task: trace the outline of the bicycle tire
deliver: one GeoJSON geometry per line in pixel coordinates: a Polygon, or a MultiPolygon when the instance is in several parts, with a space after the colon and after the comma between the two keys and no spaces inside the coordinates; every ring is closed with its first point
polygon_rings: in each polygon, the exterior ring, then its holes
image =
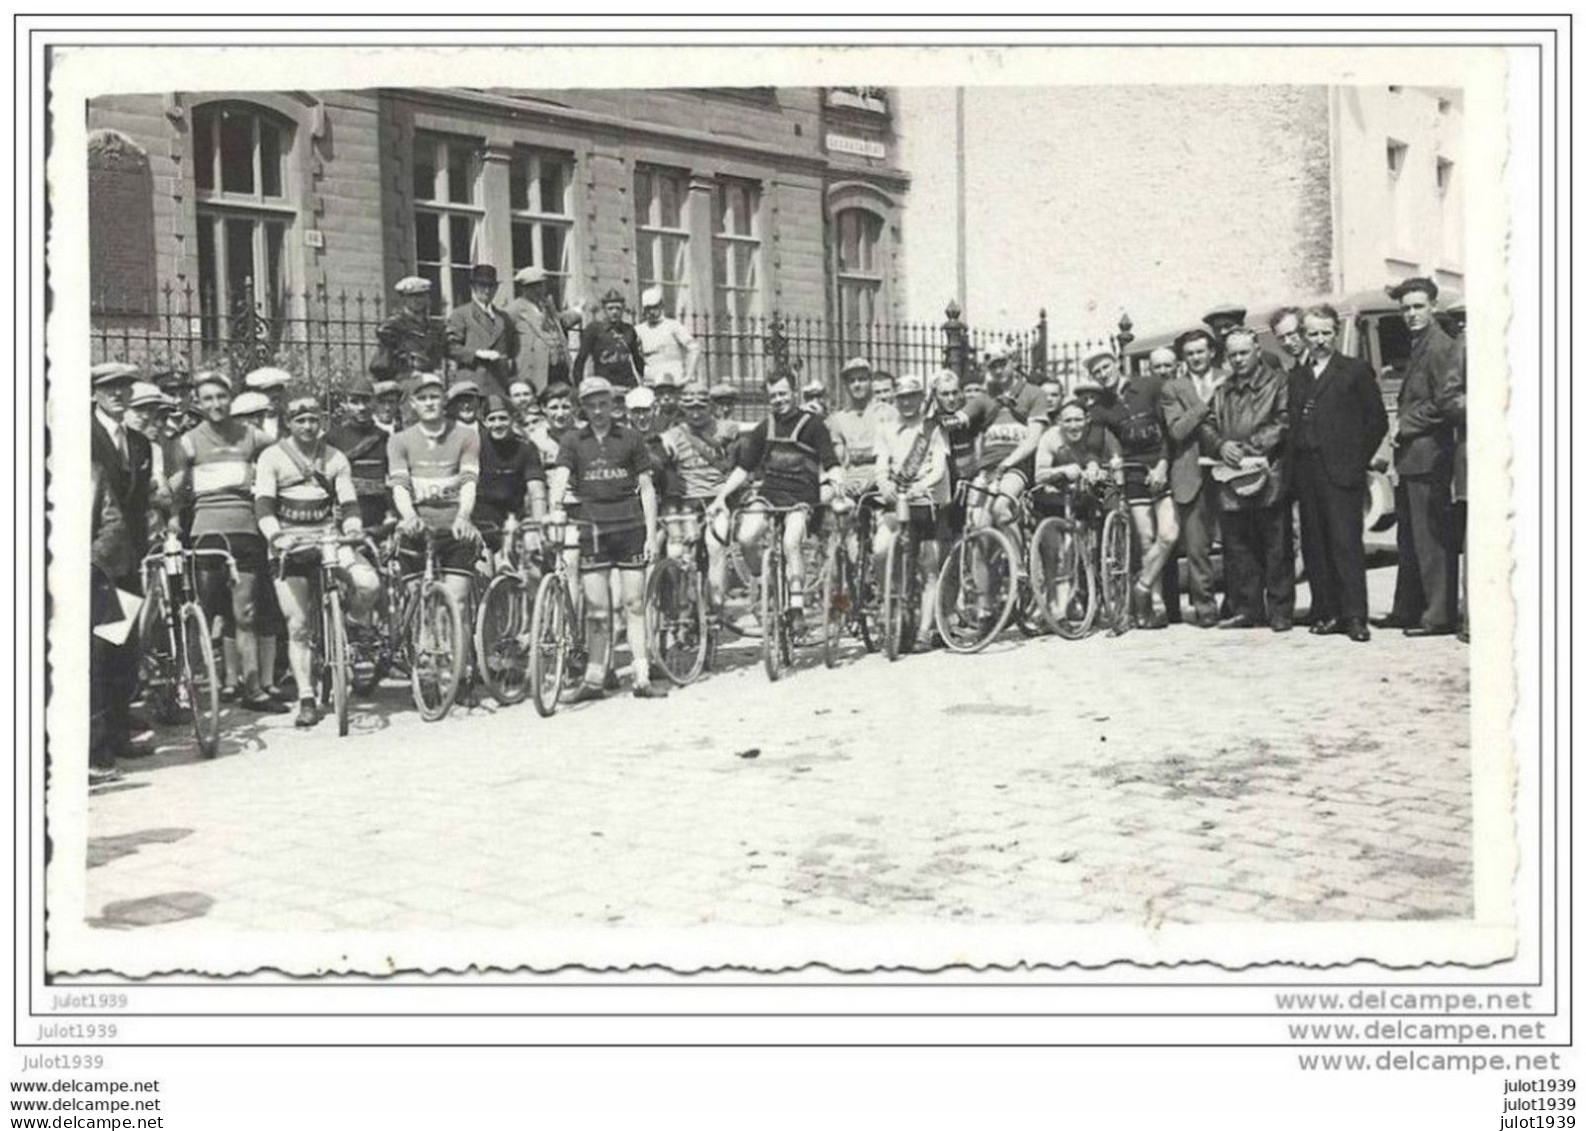
{"type": "Polygon", "coordinates": [[[480,676],[487,688],[501,705],[515,705],[527,696],[529,688],[529,649],[524,645],[532,612],[522,580],[516,574],[502,574],[492,579],[479,603],[474,628],[474,653],[480,676]]]}
{"type": "Polygon", "coordinates": [[[543,717],[549,717],[555,713],[564,689],[572,615],[570,599],[563,579],[558,573],[549,573],[542,579],[534,601],[530,633],[529,680],[537,711],[543,717]]]}
{"type": "Polygon", "coordinates": [[[870,614],[872,608],[879,603],[879,595],[875,593],[873,553],[875,519],[873,514],[860,528],[860,536],[856,540],[856,558],[848,567],[850,618],[855,633],[868,655],[880,649],[879,626],[873,631],[870,614]]]}
{"type": "Polygon", "coordinates": [[[182,631],[182,672],[196,739],[202,758],[213,758],[219,750],[219,690],[213,646],[208,629],[208,622],[202,610],[194,603],[186,603],[181,609],[182,631]]]}
{"type": "Polygon", "coordinates": [[[1008,624],[1018,597],[1017,570],[1013,563],[1015,551],[1007,536],[993,527],[984,527],[967,533],[956,542],[944,563],[937,591],[937,626],[947,647],[964,655],[982,651],[1008,624]],[[974,570],[976,555],[985,561],[984,573],[988,581],[987,602],[981,602],[974,570]],[[967,592],[969,596],[967,603],[959,599],[967,592]]]}
{"type": "Polygon", "coordinates": [[[424,721],[431,722],[444,718],[454,704],[461,686],[466,651],[461,609],[454,595],[438,581],[424,584],[419,594],[410,633],[410,679],[415,705],[424,721]]]}
{"type": "Polygon", "coordinates": [[[328,670],[331,706],[336,719],[338,736],[345,737],[350,728],[351,664],[344,616],[339,588],[332,587],[325,598],[323,642],[325,651],[325,663],[328,670]]]}
{"type": "Polygon", "coordinates": [[[882,601],[882,632],[885,655],[889,661],[895,661],[907,650],[904,643],[905,633],[906,604],[909,599],[908,573],[911,565],[909,551],[912,538],[905,527],[899,531],[889,546],[885,560],[882,601]]]}
{"type": "Polygon", "coordinates": [[[777,681],[783,673],[784,663],[783,643],[787,628],[782,618],[786,603],[782,592],[783,576],[780,548],[769,544],[762,558],[760,589],[761,605],[762,660],[769,680],[777,681]]]}
{"type": "Polygon", "coordinates": [[[1129,601],[1131,592],[1131,533],[1130,520],[1126,514],[1113,510],[1108,513],[1103,523],[1100,555],[1101,583],[1108,626],[1113,635],[1119,635],[1127,631],[1130,625],[1129,601]]]}
{"type": "Polygon", "coordinates": [[[179,697],[178,685],[182,679],[179,658],[173,649],[173,629],[158,585],[152,583],[139,615],[138,634],[138,677],[141,696],[156,720],[163,725],[174,725],[182,722],[187,712],[179,697]]]}
{"type": "Polygon", "coordinates": [[[1051,631],[1063,639],[1076,640],[1088,635],[1093,626],[1098,604],[1094,576],[1094,564],[1086,539],[1069,519],[1049,516],[1039,523],[1030,544],[1029,567],[1032,587],[1041,617],[1051,631]]]}
{"type": "Polygon", "coordinates": [[[699,678],[706,666],[709,648],[709,625],[708,602],[703,578],[697,570],[674,558],[664,558],[653,569],[646,585],[646,610],[651,655],[669,681],[682,687],[699,678]]]}
{"type": "Polygon", "coordinates": [[[821,630],[822,660],[827,668],[834,668],[839,658],[843,625],[854,615],[852,587],[850,581],[847,553],[838,537],[822,566],[820,599],[822,607],[821,630]]]}

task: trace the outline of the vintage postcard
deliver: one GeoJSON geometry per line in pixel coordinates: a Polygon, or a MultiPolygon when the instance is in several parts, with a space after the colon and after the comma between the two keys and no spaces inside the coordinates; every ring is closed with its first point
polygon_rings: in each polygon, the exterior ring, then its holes
{"type": "Polygon", "coordinates": [[[1512,573],[1506,66],[1499,48],[1071,47],[129,47],[55,47],[49,68],[48,399],[50,513],[46,968],[53,976],[586,969],[909,970],[1116,963],[1493,965],[1518,953],[1517,881],[1527,874],[1514,808],[1521,763],[1539,753],[1517,728],[1512,573]]]}

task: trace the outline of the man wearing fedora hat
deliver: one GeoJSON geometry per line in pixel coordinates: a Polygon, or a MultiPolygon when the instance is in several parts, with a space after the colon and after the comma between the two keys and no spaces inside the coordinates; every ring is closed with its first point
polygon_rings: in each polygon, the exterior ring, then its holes
{"type": "Polygon", "coordinates": [[[572,368],[575,383],[590,375],[597,375],[606,379],[615,389],[624,391],[640,384],[646,366],[643,351],[635,327],[626,321],[626,302],[621,292],[612,287],[602,298],[602,319],[591,325],[586,325],[580,336],[580,348],[572,368]]]}
{"type": "Polygon", "coordinates": [[[379,347],[369,366],[370,374],[377,383],[397,382],[404,392],[414,373],[439,371],[446,354],[445,339],[431,320],[430,309],[433,288],[430,280],[419,276],[406,276],[393,286],[401,302],[400,307],[380,325],[376,332],[379,347]]]}
{"type": "Polygon", "coordinates": [[[509,384],[514,374],[514,363],[518,348],[513,322],[492,302],[500,284],[495,266],[482,263],[474,265],[470,274],[470,301],[454,308],[447,320],[446,335],[448,355],[456,366],[456,378],[474,381],[481,393],[507,397],[509,384]]]}
{"type": "Polygon", "coordinates": [[[1213,394],[1209,412],[1200,425],[1202,446],[1220,461],[1211,471],[1221,510],[1221,532],[1231,586],[1232,614],[1219,623],[1219,628],[1249,628],[1260,623],[1263,598],[1272,631],[1283,632],[1292,629],[1294,594],[1292,522],[1286,460],[1289,424],[1287,376],[1264,363],[1255,333],[1243,327],[1231,331],[1224,343],[1232,374],[1213,394]]]}
{"type": "Polygon", "coordinates": [[[536,396],[551,384],[567,381],[571,356],[566,329],[550,290],[550,277],[543,267],[530,265],[517,271],[514,278],[517,294],[505,308],[505,314],[512,323],[517,338],[516,379],[527,383],[536,396]]]}
{"type": "MultiPolygon", "coordinates": [[[[93,407],[90,440],[92,478],[95,486],[90,561],[91,603],[97,624],[120,619],[117,590],[142,594],[141,560],[150,542],[150,510],[153,470],[152,448],[148,439],[127,425],[125,417],[138,367],[126,363],[106,362],[91,369],[93,407]]],[[[90,665],[90,768],[113,770],[115,758],[136,756],[149,752],[132,744],[130,704],[136,687],[138,645],[135,628],[118,647],[98,636],[91,636],[90,665]]]]}

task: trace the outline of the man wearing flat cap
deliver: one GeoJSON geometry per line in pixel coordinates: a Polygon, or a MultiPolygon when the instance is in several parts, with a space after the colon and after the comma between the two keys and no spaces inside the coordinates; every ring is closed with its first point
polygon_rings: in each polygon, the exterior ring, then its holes
{"type": "Polygon", "coordinates": [[[430,318],[432,283],[420,276],[407,276],[397,282],[394,288],[402,304],[377,330],[378,349],[368,369],[376,382],[396,382],[405,390],[414,373],[439,371],[445,356],[445,339],[430,318]]]}
{"type": "Polygon", "coordinates": [[[550,277],[542,266],[526,266],[513,275],[517,293],[505,309],[505,314],[512,323],[518,344],[515,369],[517,379],[527,383],[537,397],[551,383],[567,382],[571,357],[566,328],[550,290],[550,277]]]}
{"type": "Polygon", "coordinates": [[[513,322],[492,303],[499,284],[496,268],[489,264],[476,264],[470,274],[470,301],[454,309],[448,318],[446,332],[448,355],[456,366],[456,378],[473,380],[482,394],[507,396],[509,383],[513,378],[518,344],[513,322]]]}
{"type": "MultiPolygon", "coordinates": [[[[117,590],[142,594],[141,560],[151,540],[150,515],[154,458],[149,440],[124,421],[138,367],[126,363],[106,362],[91,369],[93,407],[90,440],[92,492],[90,567],[91,621],[98,625],[121,620],[117,590]]],[[[136,687],[138,646],[135,628],[121,645],[113,645],[99,636],[91,636],[90,667],[90,765],[92,770],[113,771],[116,757],[134,757],[149,752],[132,745],[130,704],[136,687]]]]}
{"type": "Polygon", "coordinates": [[[666,315],[663,303],[663,292],[660,286],[650,286],[641,295],[642,322],[635,328],[644,362],[643,369],[646,380],[653,385],[663,375],[671,378],[674,385],[679,388],[695,377],[701,352],[698,342],[680,320],[666,315]]]}
{"type": "Polygon", "coordinates": [[[626,390],[640,384],[645,370],[644,354],[635,327],[626,321],[626,303],[621,293],[612,287],[602,298],[603,319],[585,327],[581,335],[580,349],[573,366],[575,383],[590,375],[602,376],[618,390],[626,390]]]}
{"type": "Polygon", "coordinates": [[[1215,595],[1212,551],[1218,517],[1216,492],[1201,464],[1200,428],[1210,415],[1212,399],[1226,376],[1213,364],[1217,345],[1210,330],[1197,328],[1179,335],[1172,350],[1184,368],[1161,385],[1161,406],[1168,435],[1169,481],[1185,554],[1187,578],[1197,626],[1209,629],[1216,626],[1218,609],[1215,595]]]}
{"type": "Polygon", "coordinates": [[[1411,336],[1411,349],[1399,395],[1393,447],[1398,483],[1396,490],[1398,569],[1392,613],[1377,622],[1381,627],[1400,627],[1411,637],[1451,634],[1458,630],[1458,557],[1453,510],[1453,487],[1458,425],[1463,415],[1466,364],[1463,342],[1444,332],[1435,315],[1438,288],[1434,280],[1420,277],[1404,280],[1388,292],[1398,303],[1411,336]]]}

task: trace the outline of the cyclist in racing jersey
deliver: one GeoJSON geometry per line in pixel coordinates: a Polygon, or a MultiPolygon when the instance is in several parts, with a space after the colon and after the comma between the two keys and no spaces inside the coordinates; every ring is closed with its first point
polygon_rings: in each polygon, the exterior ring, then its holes
{"type": "MultiPolygon", "coordinates": [[[[472,523],[480,466],[480,439],[476,429],[447,418],[442,409],[444,382],[438,373],[414,374],[410,398],[417,422],[390,438],[388,452],[393,502],[400,519],[398,535],[411,541],[429,529],[436,538],[437,560],[443,572],[442,583],[462,607],[467,607],[474,564],[478,555],[478,535],[472,523]]],[[[410,544],[402,550],[410,570],[416,573],[423,564],[418,550],[410,544]]]]}
{"type": "MultiPolygon", "coordinates": [[[[709,392],[704,382],[693,381],[681,391],[681,419],[660,435],[668,472],[666,478],[675,491],[666,501],[666,509],[707,511],[735,465],[734,445],[740,433],[735,424],[715,418],[709,392]]],[[[725,595],[729,522],[724,510],[711,516],[705,541],[708,558],[708,577],[713,615],[719,615],[725,595]]]]}
{"type": "Polygon", "coordinates": [[[996,493],[970,501],[975,526],[991,522],[1002,527],[1012,525],[1016,503],[1034,480],[1034,455],[1050,415],[1045,392],[1031,383],[1011,363],[1011,351],[1005,346],[994,349],[987,359],[987,391],[970,398],[963,409],[944,417],[944,423],[953,435],[963,430],[980,441],[975,465],[975,483],[996,493]]]}
{"type": "MultiPolygon", "coordinates": [[[[886,438],[899,428],[899,414],[897,408],[873,395],[875,388],[873,369],[867,359],[856,357],[846,363],[841,372],[846,388],[849,407],[830,414],[825,420],[842,468],[842,489],[849,498],[856,499],[875,488],[878,451],[886,438]]],[[[879,578],[884,567],[883,552],[872,546],[873,564],[872,577],[879,578]]],[[[849,553],[856,558],[860,551],[856,531],[849,534],[849,553]]]]}
{"type": "Polygon", "coordinates": [[[1105,349],[1086,358],[1086,371],[1098,389],[1089,407],[1090,418],[1117,438],[1123,461],[1146,466],[1146,470],[1126,469],[1122,487],[1142,553],[1132,598],[1134,620],[1140,628],[1166,628],[1167,617],[1155,608],[1162,597],[1162,573],[1170,561],[1178,538],[1177,516],[1168,486],[1167,431],[1161,404],[1161,382],[1152,375],[1137,377],[1121,374],[1116,355],[1105,349]]]}
{"type": "Polygon", "coordinates": [[[729,497],[758,475],[757,499],[744,506],[737,538],[752,574],[759,572],[759,545],[769,525],[763,506],[802,508],[789,513],[784,524],[784,549],[789,595],[789,610],[796,620],[802,619],[805,581],[802,543],[807,535],[818,534],[818,507],[830,503],[834,513],[844,513],[850,504],[837,490],[841,473],[831,437],[823,421],[808,410],[797,407],[791,376],[778,372],[766,384],[770,414],[741,438],[736,465],[721,487],[709,511],[712,524],[726,511],[729,497]]]}
{"type": "Polygon", "coordinates": [[[651,684],[644,596],[646,568],[658,549],[658,509],[647,440],[643,434],[613,422],[614,389],[607,379],[596,375],[585,378],[578,388],[587,423],[563,438],[550,489],[551,517],[559,519],[570,488],[577,491],[576,517],[593,525],[579,527],[582,585],[588,612],[588,654],[591,659],[576,697],[581,700],[604,697],[606,682],[601,666],[612,625],[606,623],[604,612],[616,604],[610,589],[612,571],[617,571],[629,645],[633,661],[633,695],[638,698],[665,698],[667,691],[651,684]]]}
{"type": "MultiPolygon", "coordinates": [[[[342,452],[326,443],[321,436],[322,413],[317,398],[303,396],[288,403],[285,418],[289,433],[259,456],[253,491],[259,530],[272,545],[290,546],[293,536],[332,530],[339,511],[343,532],[355,535],[363,530],[350,462],[342,452]]],[[[312,596],[309,583],[321,567],[318,554],[284,554],[276,563],[275,591],[287,623],[289,664],[300,696],[296,726],[312,727],[319,719],[314,690],[312,645],[308,635],[312,596]]],[[[347,616],[354,619],[365,618],[379,597],[380,581],[375,568],[345,545],[338,550],[338,571],[347,595],[347,616]]]]}
{"type": "Polygon", "coordinates": [[[951,455],[947,439],[937,420],[925,417],[926,398],[923,377],[906,374],[897,379],[895,404],[900,417],[900,428],[879,438],[877,480],[882,499],[888,506],[876,535],[876,552],[884,569],[885,557],[904,516],[896,507],[900,497],[907,502],[907,519],[918,550],[918,562],[924,578],[919,640],[931,642],[941,556],[951,535],[948,512],[951,455]]]}
{"type": "Polygon", "coordinates": [[[270,444],[261,431],[231,414],[233,402],[230,380],[216,371],[203,371],[195,377],[194,396],[204,420],[179,438],[171,490],[178,499],[191,496],[193,549],[221,549],[232,553],[238,575],[235,585],[224,569],[211,565],[217,558],[199,558],[197,578],[200,601],[209,617],[229,615],[236,650],[227,649],[228,679],[241,683],[240,705],[256,712],[283,713],[290,709],[263,689],[273,673],[261,677],[256,622],[258,587],[267,569],[266,546],[255,515],[252,491],[255,460],[270,444]]]}
{"type": "MultiPolygon", "coordinates": [[[[1064,497],[1073,486],[1082,483],[1092,485],[1104,482],[1107,469],[1120,454],[1117,440],[1110,431],[1092,423],[1085,405],[1071,399],[1064,402],[1058,413],[1057,426],[1043,434],[1035,459],[1036,485],[1032,496],[1042,516],[1062,513],[1064,497]]],[[[1090,498],[1080,495],[1073,498],[1082,513],[1094,514],[1095,509],[1090,498]]]]}

